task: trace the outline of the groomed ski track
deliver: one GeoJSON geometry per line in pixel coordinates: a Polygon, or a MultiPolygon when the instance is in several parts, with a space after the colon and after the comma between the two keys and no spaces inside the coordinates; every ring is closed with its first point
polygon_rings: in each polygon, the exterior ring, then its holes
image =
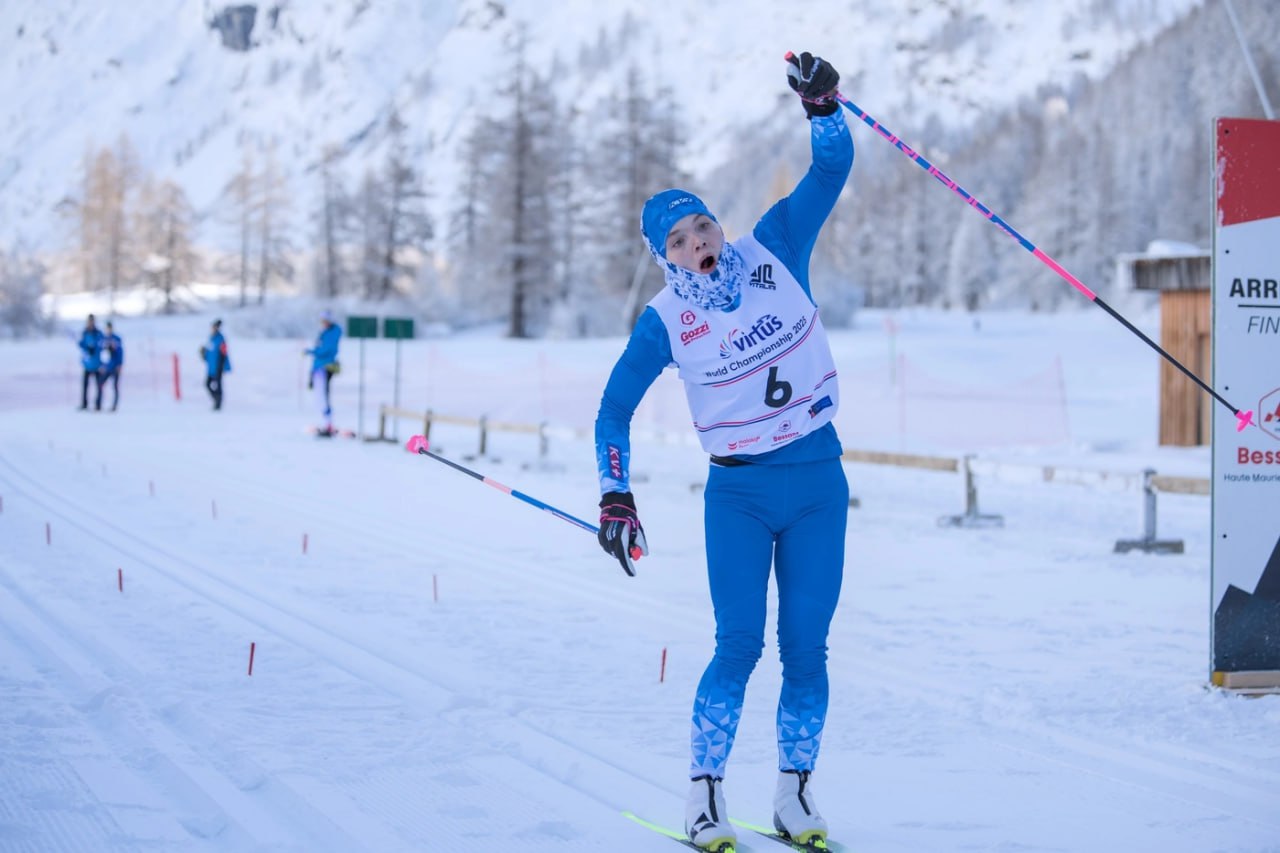
{"type": "MultiPolygon", "coordinates": [[[[0,794],[0,848],[7,850],[497,850],[523,836],[568,851],[665,849],[617,815],[626,809],[670,825],[680,820],[682,728],[672,728],[672,708],[685,706],[711,629],[707,602],[628,581],[601,556],[596,571],[581,572],[580,552],[596,547],[590,537],[548,518],[540,540],[510,543],[501,534],[504,513],[531,513],[442,469],[384,447],[355,444],[332,449],[372,468],[370,489],[400,492],[395,515],[381,499],[324,495],[285,467],[258,473],[231,465],[202,472],[198,456],[113,453],[9,434],[0,453],[3,537],[54,535],[47,561],[18,560],[0,545],[0,636],[8,649],[5,688],[37,694],[49,709],[45,719],[0,720],[24,733],[10,737],[0,794]],[[363,716],[406,739],[387,744],[388,755],[406,746],[419,761],[345,766],[338,750],[332,774],[263,764],[250,737],[228,748],[235,726],[288,714],[270,698],[272,679],[290,674],[333,685],[332,714],[363,716]],[[345,628],[342,608],[402,604],[404,595],[457,642],[445,649],[423,648],[421,625],[391,622],[381,638],[345,628]],[[609,637],[610,618],[645,625],[683,655],[661,699],[634,695],[635,684],[655,680],[657,659],[635,666],[636,637],[609,637]],[[616,647],[621,673],[584,671],[571,663],[581,642],[616,647]],[[338,586],[308,587],[308,572],[336,542],[351,598],[338,586]],[[184,632],[134,619],[132,597],[190,613],[184,632]],[[41,787],[65,792],[79,809],[22,812],[23,795],[41,787]],[[491,514],[493,535],[478,541],[470,525],[450,525],[449,512],[491,514]],[[611,720],[632,728],[651,711],[651,730],[610,745],[611,720]],[[485,616],[487,594],[495,621],[519,614],[528,623],[508,640],[485,616]],[[600,681],[619,682],[617,705],[593,707],[600,681]],[[224,655],[174,654],[190,634],[224,655]],[[563,679],[554,690],[522,683],[520,662],[535,663],[530,680],[563,679]],[[281,528],[279,553],[259,553],[264,529],[281,528]],[[638,755],[634,743],[671,741],[667,755],[638,755]],[[211,682],[230,707],[192,701],[211,682]],[[46,606],[51,585],[75,599],[75,608],[46,606]],[[445,579],[444,600],[431,612],[432,574],[445,579]],[[251,640],[260,654],[252,679],[243,671],[251,640]],[[296,537],[309,531],[313,553],[297,555],[296,537]],[[448,499],[424,502],[422,488],[447,492],[448,499]],[[114,590],[116,565],[124,566],[125,594],[114,590]],[[589,721],[577,732],[559,724],[569,717],[589,721]],[[145,503],[149,527],[117,521],[141,516],[145,503]],[[145,492],[148,475],[159,484],[155,498],[145,492]]],[[[1279,774],[1240,757],[1156,733],[1139,740],[1028,712],[1018,692],[920,667],[921,677],[905,677],[894,625],[874,619],[875,602],[852,602],[832,641],[831,678],[851,707],[871,696],[884,716],[903,708],[909,724],[932,716],[964,730],[959,755],[983,756],[996,773],[1066,779],[1098,800],[1172,801],[1192,819],[1217,821],[1255,839],[1280,834],[1279,774]]],[[[916,842],[862,828],[865,804],[822,801],[835,835],[849,850],[928,849],[929,832],[968,832],[921,815],[916,842]]],[[[872,748],[845,710],[841,734],[827,742],[832,777],[875,776],[899,744],[872,748]]],[[[314,708],[291,748],[303,757],[334,748],[314,708]]],[[[767,707],[776,663],[767,650],[747,702],[767,707]]],[[[767,792],[744,792],[735,812],[748,820],[767,820],[767,792]]],[[[753,780],[767,780],[768,755],[741,760],[753,780]]],[[[906,756],[940,746],[925,736],[905,746],[906,756]]],[[[683,541],[674,555],[697,566],[698,549],[683,541]]],[[[740,851],[773,846],[744,837],[740,851]]],[[[701,507],[693,494],[682,510],[701,507]]]]}

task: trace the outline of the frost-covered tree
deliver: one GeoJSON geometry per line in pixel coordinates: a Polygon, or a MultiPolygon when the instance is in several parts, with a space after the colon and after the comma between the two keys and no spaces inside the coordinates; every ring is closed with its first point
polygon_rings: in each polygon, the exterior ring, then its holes
{"type": "Polygon", "coordinates": [[[257,304],[263,304],[269,284],[273,281],[292,281],[293,267],[289,258],[292,248],[288,217],[291,201],[287,180],[279,168],[276,157],[276,145],[274,141],[266,150],[261,171],[255,176],[252,199],[252,217],[258,255],[256,272],[257,304]]]}
{"type": "Polygon", "coordinates": [[[77,237],[78,261],[84,289],[90,291],[107,291],[113,303],[118,290],[134,276],[138,268],[137,258],[130,243],[129,206],[136,191],[141,172],[135,151],[128,137],[122,135],[113,147],[87,148],[84,156],[81,190],[76,198],[68,200],[61,208],[72,218],[77,237]]]}
{"type": "Polygon", "coordinates": [[[483,164],[485,179],[476,192],[474,234],[479,251],[492,253],[491,268],[479,270],[492,275],[494,283],[505,293],[507,335],[518,338],[540,335],[547,327],[555,294],[552,201],[559,157],[556,152],[566,139],[548,80],[536,72],[527,62],[528,38],[524,28],[518,26],[509,37],[512,68],[498,100],[511,108],[509,113],[492,118],[481,125],[491,148],[483,164]]]}
{"type": "Polygon", "coordinates": [[[293,268],[289,258],[292,247],[288,216],[292,201],[287,180],[278,165],[274,140],[262,151],[260,161],[256,161],[248,145],[242,147],[240,166],[224,187],[222,197],[224,220],[233,228],[237,245],[236,277],[239,283],[239,303],[242,307],[248,304],[250,286],[256,289],[256,303],[262,304],[272,281],[292,279],[293,268]]]}
{"type": "MultiPolygon", "coordinates": [[[[382,300],[406,289],[416,274],[421,261],[427,254],[435,233],[433,220],[427,208],[430,195],[424,179],[405,143],[405,126],[398,112],[393,111],[388,121],[389,147],[383,175],[383,187],[386,194],[384,228],[382,243],[381,275],[376,296],[382,300]]],[[[430,149],[422,154],[426,160],[430,149]]]]}
{"type": "Polygon", "coordinates": [[[452,297],[438,297],[433,307],[449,311],[452,318],[462,324],[493,322],[506,315],[505,283],[500,275],[504,260],[493,249],[489,239],[497,239],[499,233],[494,210],[500,199],[494,190],[497,185],[500,164],[505,158],[507,148],[499,143],[504,133],[497,121],[486,116],[478,116],[460,147],[458,166],[460,177],[455,195],[458,204],[451,212],[446,242],[449,264],[445,282],[452,297]]]}
{"type": "Polygon", "coordinates": [[[40,299],[44,292],[45,269],[39,261],[19,249],[7,252],[0,249],[0,334],[19,338],[49,330],[52,320],[44,314],[41,308],[40,299]]]}
{"type": "Polygon", "coordinates": [[[685,184],[688,176],[677,164],[677,155],[683,145],[684,135],[670,90],[651,91],[639,68],[633,65],[627,69],[624,88],[600,105],[595,136],[601,141],[588,152],[588,181],[599,189],[591,243],[594,251],[593,263],[599,291],[605,296],[627,300],[628,315],[620,319],[628,330],[634,323],[647,300],[663,286],[658,268],[650,262],[638,231],[639,214],[646,198],[664,189],[685,184]]]}
{"type": "Polygon", "coordinates": [[[362,290],[367,298],[380,300],[407,294],[434,237],[434,222],[427,208],[429,193],[423,176],[414,163],[421,155],[408,149],[405,139],[406,127],[398,111],[392,109],[385,126],[387,154],[380,170],[366,170],[353,210],[361,258],[360,262],[362,290]]]}
{"type": "Polygon", "coordinates": [[[352,201],[349,197],[338,167],[341,159],[341,150],[336,146],[330,145],[325,148],[319,170],[321,189],[313,219],[316,226],[318,249],[316,255],[315,278],[318,295],[331,299],[348,290],[350,272],[344,256],[344,248],[353,225],[352,201]]]}
{"type": "Polygon", "coordinates": [[[239,283],[239,306],[244,307],[248,302],[248,290],[251,278],[251,265],[253,254],[254,185],[256,180],[252,157],[247,148],[242,148],[240,166],[223,188],[223,198],[226,221],[233,227],[238,250],[237,279],[239,283]]]}
{"type": "Polygon", "coordinates": [[[136,248],[142,258],[141,268],[149,284],[162,294],[162,312],[167,314],[175,311],[174,289],[176,284],[189,282],[195,274],[197,255],[194,248],[195,215],[184,190],[172,180],[157,181],[149,176],[141,185],[132,217],[136,248]]]}

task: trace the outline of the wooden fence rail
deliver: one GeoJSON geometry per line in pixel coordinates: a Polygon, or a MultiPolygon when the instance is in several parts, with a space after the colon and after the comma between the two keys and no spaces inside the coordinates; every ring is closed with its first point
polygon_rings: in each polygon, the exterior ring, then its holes
{"type": "MultiPolygon", "coordinates": [[[[1144,530],[1141,539],[1116,541],[1115,552],[1138,550],[1161,553],[1182,553],[1182,540],[1160,540],[1156,538],[1156,493],[1210,495],[1210,479],[1180,476],[1159,475],[1151,468],[1139,473],[1065,468],[1061,466],[1039,466],[979,459],[973,455],[951,457],[852,449],[844,452],[842,458],[845,462],[963,473],[965,480],[965,509],[961,515],[939,517],[938,523],[945,526],[976,527],[1002,526],[1003,516],[979,513],[978,508],[977,476],[982,476],[1129,489],[1140,485],[1144,502],[1144,530]]],[[[379,409],[379,435],[368,440],[389,442],[399,440],[388,432],[388,420],[401,419],[421,424],[423,435],[429,438],[433,425],[442,424],[477,428],[479,432],[478,457],[487,455],[489,434],[495,431],[538,435],[539,439],[539,459],[546,459],[549,425],[490,420],[487,416],[476,417],[442,414],[429,409],[424,412],[383,405],[379,409]]],[[[572,430],[571,435],[581,438],[590,434],[580,430],[572,430]]]]}

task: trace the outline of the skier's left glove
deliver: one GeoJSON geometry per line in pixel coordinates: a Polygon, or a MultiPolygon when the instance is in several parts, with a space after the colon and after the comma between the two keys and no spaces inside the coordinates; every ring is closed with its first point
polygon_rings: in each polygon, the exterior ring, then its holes
{"type": "Polygon", "coordinates": [[[649,553],[644,532],[638,518],[633,497],[630,492],[608,492],[603,495],[599,505],[601,509],[598,540],[604,551],[617,559],[627,576],[635,576],[634,562],[649,553]]]}
{"type": "Polygon", "coordinates": [[[787,57],[788,66],[787,71],[788,83],[801,99],[808,117],[831,115],[838,110],[839,104],[836,100],[839,74],[828,62],[807,52],[803,52],[798,56],[789,53],[787,57]]]}

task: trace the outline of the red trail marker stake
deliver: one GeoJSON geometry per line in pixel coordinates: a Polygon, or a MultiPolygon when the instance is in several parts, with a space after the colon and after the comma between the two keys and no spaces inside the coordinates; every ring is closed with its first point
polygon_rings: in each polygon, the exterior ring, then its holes
{"type": "Polygon", "coordinates": [[[49,522],[46,522],[45,528],[46,532],[46,544],[51,546],[51,526],[49,522]]]}
{"type": "Polygon", "coordinates": [[[249,653],[248,675],[252,677],[255,651],[255,643],[251,641],[249,653]]]}
{"type": "Polygon", "coordinates": [[[304,533],[302,537],[302,554],[306,555],[308,551],[308,534],[304,533]]]}
{"type": "Polygon", "coordinates": [[[123,590],[123,581],[122,568],[118,568],[118,589],[122,594],[123,590]]]}
{"type": "Polygon", "coordinates": [[[667,648],[663,647],[661,655],[660,676],[659,682],[663,684],[665,677],[665,670],[667,655],[667,648]]]}
{"type": "Polygon", "coordinates": [[[438,580],[437,575],[433,574],[432,580],[433,588],[433,602],[438,602],[438,580]]]}
{"type": "Polygon", "coordinates": [[[180,402],[181,398],[180,372],[179,367],[179,358],[177,353],[172,353],[172,360],[174,398],[174,399],[180,402]]]}

